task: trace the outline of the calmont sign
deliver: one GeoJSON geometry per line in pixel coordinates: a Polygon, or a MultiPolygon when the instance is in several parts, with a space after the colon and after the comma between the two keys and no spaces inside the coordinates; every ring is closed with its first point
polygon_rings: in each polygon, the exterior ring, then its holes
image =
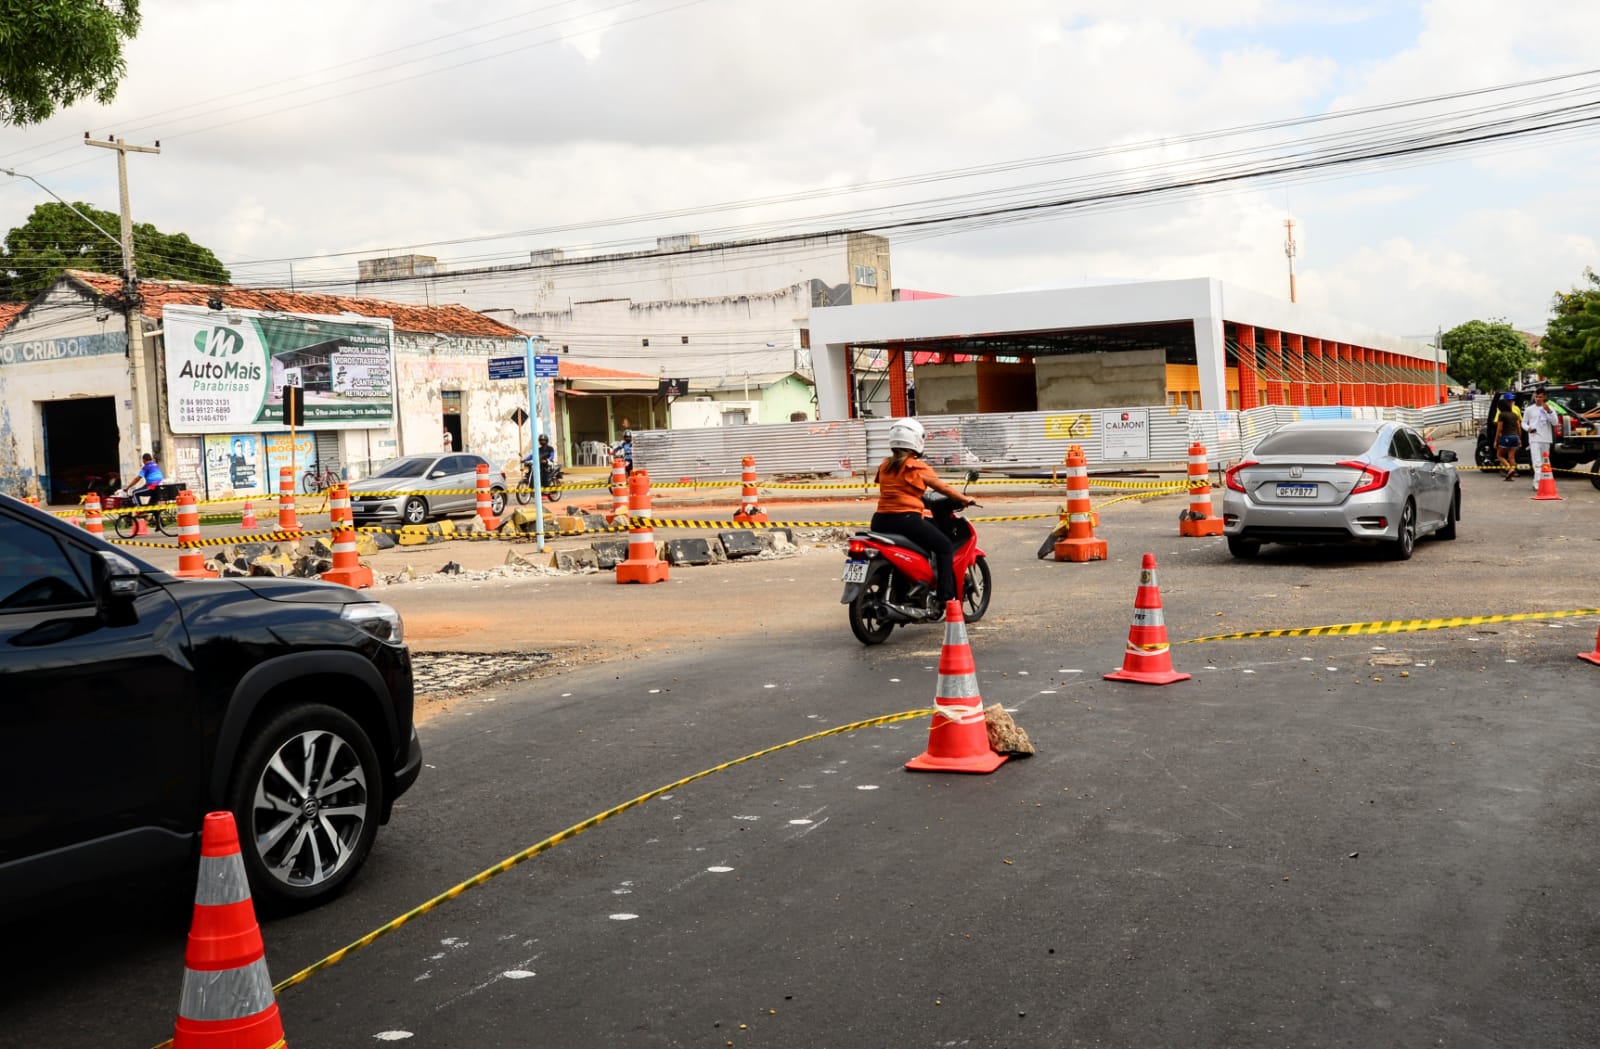
{"type": "Polygon", "coordinates": [[[343,429],[385,428],[393,423],[395,412],[392,321],[232,310],[214,311],[200,307],[168,306],[163,311],[166,380],[171,431],[184,434],[229,433],[282,430],[282,388],[288,384],[303,389],[306,428],[343,429]]]}

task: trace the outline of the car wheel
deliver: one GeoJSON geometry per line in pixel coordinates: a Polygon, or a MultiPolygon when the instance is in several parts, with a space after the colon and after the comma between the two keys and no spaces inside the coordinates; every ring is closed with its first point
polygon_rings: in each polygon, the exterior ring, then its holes
{"type": "Polygon", "coordinates": [[[1488,469],[1501,466],[1491,442],[1481,439],[1475,446],[1475,464],[1481,469],[1488,469]]]}
{"type": "Polygon", "coordinates": [[[1453,540],[1457,538],[1457,523],[1459,519],[1460,493],[1459,485],[1453,489],[1451,500],[1447,512],[1446,521],[1436,534],[1440,540],[1453,540]]]}
{"type": "Polygon", "coordinates": [[[1239,559],[1251,559],[1257,557],[1261,546],[1260,542],[1233,536],[1228,536],[1227,541],[1229,551],[1232,556],[1239,559]]]}
{"type": "Polygon", "coordinates": [[[1403,508],[1401,517],[1397,527],[1397,536],[1389,548],[1390,557],[1395,560],[1409,560],[1414,551],[1416,536],[1416,510],[1413,502],[1408,499],[1403,508]]]}
{"type": "Polygon", "coordinates": [[[428,506],[426,500],[416,495],[406,500],[403,510],[403,519],[407,524],[418,525],[425,523],[428,517],[428,506]]]}
{"type": "Polygon", "coordinates": [[[366,859],[374,843],[382,809],[382,771],[370,739],[358,723],[342,711],[320,704],[299,704],[276,712],[248,738],[230,790],[230,806],[238,824],[242,854],[254,897],[269,909],[292,910],[325,900],[343,889],[366,859]]]}
{"type": "Polygon", "coordinates": [[[1591,482],[1594,488],[1600,489],[1600,458],[1597,458],[1591,467],[1591,482]]]}
{"type": "Polygon", "coordinates": [[[491,509],[493,514],[497,517],[501,516],[505,511],[507,503],[507,494],[504,488],[497,486],[491,489],[491,509]]]}

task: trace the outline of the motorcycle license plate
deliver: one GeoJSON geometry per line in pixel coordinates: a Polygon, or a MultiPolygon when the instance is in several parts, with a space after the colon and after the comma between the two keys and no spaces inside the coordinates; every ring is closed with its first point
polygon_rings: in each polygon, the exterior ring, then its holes
{"type": "Polygon", "coordinates": [[[868,561],[847,561],[842,578],[845,583],[860,583],[865,582],[867,575],[868,561]]]}

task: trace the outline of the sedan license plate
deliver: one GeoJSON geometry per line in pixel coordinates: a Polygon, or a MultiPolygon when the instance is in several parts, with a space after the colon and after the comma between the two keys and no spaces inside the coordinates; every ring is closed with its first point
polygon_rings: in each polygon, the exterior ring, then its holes
{"type": "Polygon", "coordinates": [[[847,561],[842,578],[845,583],[863,583],[867,578],[868,561],[847,561]]]}
{"type": "Polygon", "coordinates": [[[1316,498],[1319,487],[1315,484],[1278,484],[1276,488],[1276,495],[1281,498],[1306,499],[1316,498]]]}

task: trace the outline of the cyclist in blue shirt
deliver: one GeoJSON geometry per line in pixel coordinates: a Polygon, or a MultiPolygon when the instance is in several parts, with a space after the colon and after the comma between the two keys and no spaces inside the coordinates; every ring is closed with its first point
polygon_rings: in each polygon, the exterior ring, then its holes
{"type": "Polygon", "coordinates": [[[142,457],[142,465],[137,476],[128,488],[128,493],[135,496],[142,505],[152,502],[155,488],[164,482],[164,473],[152,454],[144,453],[142,457]]]}

